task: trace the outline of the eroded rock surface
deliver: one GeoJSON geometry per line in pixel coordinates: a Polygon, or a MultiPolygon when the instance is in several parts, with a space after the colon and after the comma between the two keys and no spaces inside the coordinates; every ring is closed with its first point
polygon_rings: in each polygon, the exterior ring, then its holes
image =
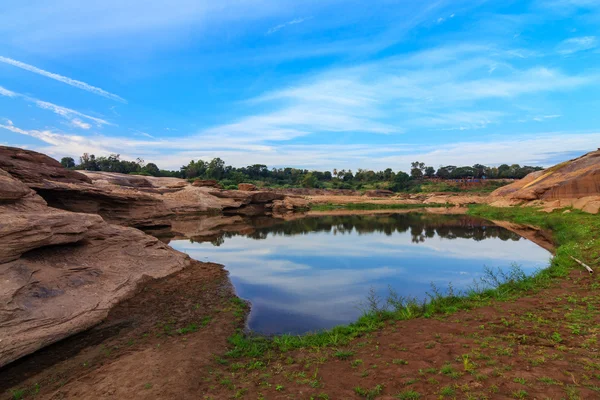
{"type": "Polygon", "coordinates": [[[113,306],[134,293],[138,285],[145,279],[164,277],[187,266],[192,262],[189,257],[170,248],[155,238],[135,229],[108,224],[98,215],[68,212],[49,207],[39,196],[30,193],[20,199],[0,202],[0,366],[68,336],[86,329],[102,321],[113,306]]]}
{"type": "Polygon", "coordinates": [[[490,195],[490,203],[495,206],[506,206],[522,204],[539,205],[548,210],[571,206],[592,213],[597,213],[600,209],[600,149],[547,169],[529,174],[523,179],[498,189],[490,195]]]}

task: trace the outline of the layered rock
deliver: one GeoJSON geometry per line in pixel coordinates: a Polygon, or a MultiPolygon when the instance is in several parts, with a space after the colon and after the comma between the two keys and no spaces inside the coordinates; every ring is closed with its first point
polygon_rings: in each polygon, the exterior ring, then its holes
{"type": "Polygon", "coordinates": [[[0,198],[18,198],[29,193],[28,188],[36,191],[51,207],[74,212],[100,215],[108,222],[126,226],[145,228],[167,226],[175,215],[195,215],[199,213],[214,213],[225,212],[230,214],[251,215],[259,215],[271,212],[273,201],[282,200],[285,196],[276,192],[253,191],[220,191],[218,182],[210,180],[197,180],[192,184],[182,179],[149,177],[106,172],[86,171],[77,172],[64,169],[57,161],[45,155],[31,151],[16,148],[0,147],[0,168],[5,168],[6,173],[0,177],[0,182],[6,182],[0,190],[0,198]],[[17,178],[8,185],[8,177],[17,178]]]}
{"type": "Polygon", "coordinates": [[[0,169],[3,194],[0,203],[0,301],[0,367],[35,350],[86,329],[102,321],[112,307],[135,292],[139,284],[146,279],[164,277],[189,265],[193,262],[187,255],[175,251],[158,240],[135,229],[107,224],[99,215],[68,212],[48,207],[43,199],[0,169]]]}
{"type": "Polygon", "coordinates": [[[395,194],[393,191],[381,189],[378,189],[374,190],[370,190],[366,191],[364,195],[368,197],[390,197],[394,195],[395,194]]]}
{"type": "Polygon", "coordinates": [[[600,149],[547,169],[529,174],[523,179],[498,189],[491,194],[489,200],[492,205],[499,206],[506,206],[522,204],[537,205],[543,206],[547,210],[571,206],[592,213],[598,213],[600,206],[600,149]]]}
{"type": "Polygon", "coordinates": [[[241,183],[239,184],[238,185],[238,190],[243,191],[256,191],[257,189],[257,188],[254,184],[246,183],[241,183]]]}

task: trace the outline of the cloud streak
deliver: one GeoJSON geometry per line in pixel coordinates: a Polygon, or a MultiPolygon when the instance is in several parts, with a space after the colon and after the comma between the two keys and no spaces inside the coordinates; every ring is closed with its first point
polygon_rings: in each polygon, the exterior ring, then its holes
{"type": "Polygon", "coordinates": [[[598,39],[594,36],[587,36],[583,37],[572,38],[565,40],[558,45],[557,50],[559,54],[564,55],[570,55],[579,52],[593,49],[598,46],[598,39]]]}
{"type": "Polygon", "coordinates": [[[2,56],[0,56],[0,62],[17,67],[22,69],[66,84],[97,95],[124,103],[128,102],[121,97],[115,94],[113,94],[102,89],[74,79],[50,72],[16,60],[2,56]]]}
{"type": "Polygon", "coordinates": [[[78,117],[86,119],[94,122],[98,125],[114,125],[106,120],[88,115],[72,109],[37,99],[18,93],[11,91],[0,86],[0,95],[7,97],[17,98],[21,98],[33,103],[39,108],[51,111],[56,114],[67,119],[69,119],[72,125],[84,129],[90,129],[90,124],[82,122],[78,117]]]}
{"type": "Polygon", "coordinates": [[[297,18],[284,23],[280,24],[269,29],[266,34],[270,35],[288,26],[293,25],[299,24],[311,19],[313,18],[311,17],[307,17],[309,18],[297,18]]]}

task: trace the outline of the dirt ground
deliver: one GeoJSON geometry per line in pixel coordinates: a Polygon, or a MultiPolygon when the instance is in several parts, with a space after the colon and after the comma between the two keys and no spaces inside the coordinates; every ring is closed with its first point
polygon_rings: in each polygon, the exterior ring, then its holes
{"type": "Polygon", "coordinates": [[[600,280],[582,271],[574,271],[569,278],[560,281],[550,288],[512,302],[500,302],[488,307],[435,318],[399,321],[340,348],[299,350],[285,353],[278,352],[256,359],[227,360],[227,365],[214,364],[204,371],[201,392],[205,399],[247,398],[254,399],[465,399],[600,399],[600,355],[597,337],[600,326],[600,280]]]}
{"type": "Polygon", "coordinates": [[[597,336],[600,329],[600,280],[582,271],[574,271],[569,278],[558,281],[554,286],[515,301],[495,303],[488,307],[432,318],[396,322],[339,348],[297,350],[289,352],[270,352],[256,359],[232,359],[225,356],[228,337],[243,324],[244,307],[233,296],[225,273],[219,265],[198,263],[194,268],[167,279],[148,284],[139,295],[118,307],[104,324],[93,331],[57,344],[2,371],[2,389],[8,398],[19,398],[6,391],[9,387],[27,388],[26,396],[38,399],[341,399],[591,399],[600,398],[600,356],[597,336]],[[195,322],[198,329],[184,330],[195,322]]]}

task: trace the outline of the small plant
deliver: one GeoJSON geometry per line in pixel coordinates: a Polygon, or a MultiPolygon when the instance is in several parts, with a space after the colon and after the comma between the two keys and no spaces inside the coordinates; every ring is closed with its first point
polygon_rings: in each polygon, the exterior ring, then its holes
{"type": "Polygon", "coordinates": [[[454,396],[455,392],[455,390],[453,387],[449,386],[444,386],[440,391],[440,395],[449,397],[454,396]]]}
{"type": "Polygon", "coordinates": [[[20,400],[24,398],[25,394],[25,389],[12,389],[10,392],[12,396],[13,400],[20,400]]]}
{"type": "Polygon", "coordinates": [[[345,360],[349,358],[355,354],[353,351],[345,351],[339,350],[333,355],[338,358],[342,360],[345,360]]]}
{"type": "Polygon", "coordinates": [[[418,392],[411,390],[407,391],[406,391],[398,393],[395,397],[401,400],[417,400],[421,398],[420,392],[419,394],[418,392]]]}
{"type": "Polygon", "coordinates": [[[152,384],[151,383],[147,383],[145,384],[144,385],[144,389],[148,390],[152,388],[152,384]]]}
{"type": "Polygon", "coordinates": [[[360,396],[365,398],[368,400],[373,400],[383,392],[384,386],[379,384],[373,388],[369,390],[363,388],[359,386],[354,388],[355,393],[360,396]]]}
{"type": "Polygon", "coordinates": [[[355,368],[362,364],[363,364],[363,360],[361,359],[356,359],[352,361],[351,364],[352,367],[355,368]]]}
{"type": "Polygon", "coordinates": [[[513,397],[517,399],[525,399],[529,396],[527,391],[523,390],[519,390],[512,393],[513,397]]]}
{"type": "Polygon", "coordinates": [[[284,386],[282,385],[276,385],[275,390],[280,392],[284,390],[284,386]]]}
{"type": "Polygon", "coordinates": [[[395,359],[391,362],[394,364],[399,365],[407,365],[408,363],[408,362],[402,359],[395,359]]]}
{"type": "Polygon", "coordinates": [[[517,383],[519,383],[523,385],[526,385],[527,383],[525,379],[521,377],[516,377],[515,379],[514,377],[514,382],[517,383]]]}
{"type": "Polygon", "coordinates": [[[475,365],[474,363],[470,361],[469,356],[470,355],[466,354],[462,356],[463,366],[465,371],[472,371],[475,369],[475,365]]]}
{"type": "Polygon", "coordinates": [[[556,342],[557,343],[561,343],[563,340],[561,336],[558,332],[554,332],[551,336],[552,341],[556,342]]]}
{"type": "Polygon", "coordinates": [[[192,323],[187,326],[179,329],[176,332],[180,335],[182,335],[190,333],[195,332],[198,330],[198,326],[196,323],[192,323]]]}

